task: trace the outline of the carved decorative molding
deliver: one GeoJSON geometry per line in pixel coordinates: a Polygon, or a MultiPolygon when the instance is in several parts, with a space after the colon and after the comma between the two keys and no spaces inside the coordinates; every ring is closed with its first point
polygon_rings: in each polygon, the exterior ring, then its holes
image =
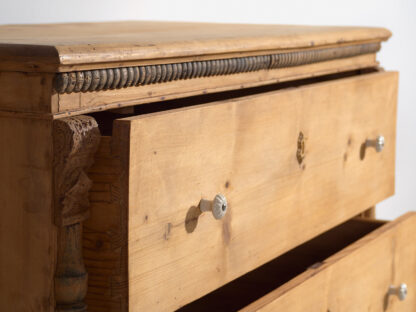
{"type": "Polygon", "coordinates": [[[55,223],[59,227],[58,236],[58,246],[57,263],[55,275],[55,291],[56,311],[75,312],[88,311],[83,301],[86,294],[88,276],[84,266],[82,255],[82,222],[89,216],[89,209],[88,192],[92,183],[85,173],[93,162],[93,157],[99,143],[100,135],[97,123],[91,116],[77,116],[55,120],[53,128],[54,156],[54,185],[55,223]]]}
{"type": "Polygon", "coordinates": [[[224,75],[296,66],[349,57],[377,52],[381,45],[377,42],[337,47],[279,53],[273,54],[222,59],[212,60],[153,65],[91,70],[62,73],[57,74],[55,78],[55,90],[59,93],[67,93],[106,90],[115,89],[173,81],[177,80],[224,75]]]}

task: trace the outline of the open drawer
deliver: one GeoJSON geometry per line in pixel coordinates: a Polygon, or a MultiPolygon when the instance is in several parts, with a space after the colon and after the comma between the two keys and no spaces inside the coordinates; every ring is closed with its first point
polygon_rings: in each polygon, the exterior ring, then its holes
{"type": "Polygon", "coordinates": [[[346,311],[415,311],[416,303],[416,246],[412,239],[416,234],[416,213],[409,213],[391,222],[384,223],[380,221],[367,219],[353,219],[327,232],[204,297],[180,309],[181,312],[194,311],[202,312],[207,311],[227,312],[240,310],[245,312],[252,311],[318,312],[327,311],[335,312],[346,311]]]}
{"type": "Polygon", "coordinates": [[[108,311],[171,311],[199,298],[365,210],[394,193],[395,123],[397,88],[397,72],[377,72],[237,98],[115,120],[112,137],[104,137],[89,175],[94,183],[91,193],[91,218],[85,223],[84,252],[90,283],[87,299],[91,312],[96,306],[109,305],[108,311]],[[200,200],[211,200],[218,194],[224,195],[227,202],[225,217],[217,221],[211,213],[200,213],[200,200]],[[373,146],[380,135],[384,136],[385,146],[373,146]]]}

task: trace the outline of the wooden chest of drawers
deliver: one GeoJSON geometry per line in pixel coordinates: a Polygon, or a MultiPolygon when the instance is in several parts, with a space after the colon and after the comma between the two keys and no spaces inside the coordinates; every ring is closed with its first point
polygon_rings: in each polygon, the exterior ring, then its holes
{"type": "Polygon", "coordinates": [[[374,219],[374,205],[394,194],[395,139],[398,74],[380,69],[375,55],[390,34],[387,30],[378,28],[126,22],[120,23],[0,26],[0,125],[2,198],[0,225],[0,309],[6,311],[340,311],[416,311],[416,245],[408,238],[416,233],[416,214],[410,213],[388,223],[374,219]]]}

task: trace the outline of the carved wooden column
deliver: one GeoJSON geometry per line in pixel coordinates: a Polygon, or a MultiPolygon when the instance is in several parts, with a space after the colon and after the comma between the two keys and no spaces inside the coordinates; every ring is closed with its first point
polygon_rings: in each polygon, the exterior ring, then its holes
{"type": "Polygon", "coordinates": [[[54,195],[55,223],[59,227],[57,263],[55,275],[55,291],[56,311],[75,312],[88,311],[84,301],[87,289],[88,276],[82,259],[82,223],[89,215],[89,207],[88,192],[92,183],[86,174],[86,170],[91,166],[94,154],[99,144],[100,134],[97,123],[91,116],[76,116],[60,119],[54,121],[53,131],[54,139],[54,195]]]}

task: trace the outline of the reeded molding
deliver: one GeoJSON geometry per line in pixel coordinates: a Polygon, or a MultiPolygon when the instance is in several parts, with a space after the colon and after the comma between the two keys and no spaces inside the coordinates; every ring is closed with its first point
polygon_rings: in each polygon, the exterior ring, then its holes
{"type": "Polygon", "coordinates": [[[117,89],[136,86],[167,82],[178,80],[225,75],[248,72],[297,66],[373,53],[379,51],[381,44],[377,42],[346,46],[280,53],[256,56],[238,57],[234,58],[165,64],[125,67],[79,71],[60,73],[56,75],[54,84],[55,90],[59,93],[65,93],[82,92],[117,89]]]}

